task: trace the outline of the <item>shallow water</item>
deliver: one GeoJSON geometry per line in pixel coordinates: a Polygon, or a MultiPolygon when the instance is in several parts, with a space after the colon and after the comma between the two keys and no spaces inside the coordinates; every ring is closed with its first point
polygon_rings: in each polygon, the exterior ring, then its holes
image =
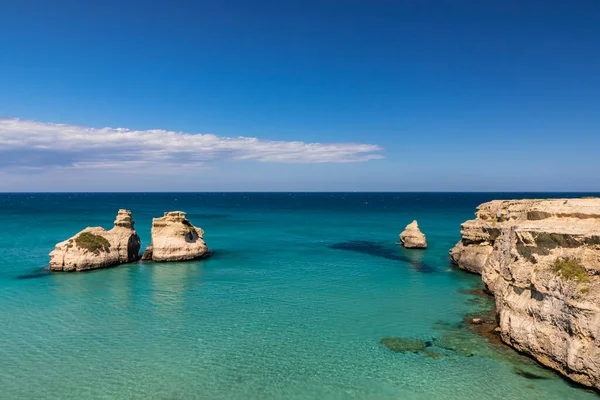
{"type": "Polygon", "coordinates": [[[572,399],[595,398],[594,394],[575,386],[506,348],[498,350],[459,325],[465,315],[485,307],[485,301],[464,292],[481,286],[480,277],[455,270],[449,263],[448,250],[458,241],[460,223],[471,218],[477,204],[495,198],[538,197],[528,194],[178,194],[0,194],[0,397],[10,399],[56,398],[65,399],[404,399],[572,399]],[[111,269],[72,274],[46,273],[42,270],[55,243],[64,240],[86,226],[99,225],[110,229],[118,208],[131,208],[143,246],[148,245],[151,218],[171,210],[186,211],[191,222],[205,230],[205,240],[215,254],[207,260],[183,263],[135,263],[111,269]],[[448,336],[470,351],[448,352],[440,358],[394,352],[379,343],[384,336],[430,340],[448,336]],[[430,242],[426,251],[404,249],[395,244],[400,231],[415,218],[430,242]]]}

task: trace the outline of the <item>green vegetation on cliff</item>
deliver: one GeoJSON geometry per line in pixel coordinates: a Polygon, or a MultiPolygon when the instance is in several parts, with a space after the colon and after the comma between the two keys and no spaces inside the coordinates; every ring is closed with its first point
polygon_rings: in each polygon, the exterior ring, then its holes
{"type": "Polygon", "coordinates": [[[579,282],[588,282],[590,278],[586,270],[578,259],[570,257],[565,258],[560,258],[556,259],[552,266],[552,271],[556,273],[564,280],[573,280],[579,282]]]}
{"type": "Polygon", "coordinates": [[[98,254],[102,251],[108,251],[110,244],[108,240],[102,236],[96,235],[90,232],[83,232],[74,239],[78,247],[85,249],[95,254],[98,254]]]}

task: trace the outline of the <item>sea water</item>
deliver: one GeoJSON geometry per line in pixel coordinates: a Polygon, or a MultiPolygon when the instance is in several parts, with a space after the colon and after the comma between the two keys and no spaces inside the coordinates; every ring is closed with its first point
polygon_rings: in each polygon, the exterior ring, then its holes
{"type": "Polygon", "coordinates": [[[447,252],[460,239],[460,223],[473,217],[476,205],[495,198],[572,197],[576,194],[312,193],[173,193],[169,194],[0,194],[0,399],[493,399],[594,399],[595,394],[572,384],[507,348],[496,348],[461,325],[463,318],[486,307],[486,301],[467,292],[482,287],[480,277],[452,268],[447,252]],[[83,273],[47,273],[44,269],[53,246],[89,225],[110,228],[119,208],[131,209],[143,247],[149,244],[151,219],[171,210],[185,211],[192,223],[205,230],[205,239],[214,254],[206,260],[174,263],[141,262],[83,273]],[[415,353],[395,353],[379,343],[385,336],[430,340],[446,336],[461,341],[470,354],[448,352],[438,359],[415,353]],[[407,250],[396,244],[400,231],[416,218],[430,245],[427,250],[407,250]]]}

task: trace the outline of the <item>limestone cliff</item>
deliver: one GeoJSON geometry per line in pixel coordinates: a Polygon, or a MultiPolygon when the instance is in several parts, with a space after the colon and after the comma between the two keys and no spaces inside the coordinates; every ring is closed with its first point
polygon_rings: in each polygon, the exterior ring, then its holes
{"type": "Polygon", "coordinates": [[[576,199],[490,201],[479,206],[474,220],[465,222],[461,227],[462,240],[450,252],[452,260],[459,267],[482,275],[484,283],[495,296],[501,337],[504,342],[535,358],[541,363],[558,371],[577,382],[600,389],[600,198],[576,199]]]}
{"type": "Polygon", "coordinates": [[[113,228],[108,231],[101,227],[88,227],[69,239],[57,244],[50,254],[50,269],[57,271],[81,271],[114,266],[124,263],[136,261],[139,257],[140,240],[134,228],[134,222],[131,216],[131,211],[125,210],[119,210],[113,228]]]}
{"type": "Polygon", "coordinates": [[[152,244],[148,247],[144,253],[143,259],[158,261],[180,261],[196,259],[208,255],[210,252],[206,244],[203,239],[203,230],[195,227],[187,220],[185,212],[174,211],[172,212],[166,212],[163,217],[153,219],[151,234],[152,238],[152,244]]]}
{"type": "Polygon", "coordinates": [[[425,235],[420,231],[417,221],[416,220],[406,226],[405,230],[400,234],[400,241],[403,246],[407,248],[426,248],[427,244],[425,235]]]}

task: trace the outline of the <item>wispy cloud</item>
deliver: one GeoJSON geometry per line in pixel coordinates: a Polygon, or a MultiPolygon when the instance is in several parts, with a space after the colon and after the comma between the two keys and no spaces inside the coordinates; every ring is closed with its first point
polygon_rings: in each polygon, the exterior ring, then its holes
{"type": "Polygon", "coordinates": [[[125,168],[129,166],[187,167],[225,160],[238,160],[277,163],[336,163],[359,162],[382,158],[382,148],[376,145],[349,143],[316,143],[273,141],[266,141],[251,137],[226,138],[210,134],[194,134],[162,130],[133,130],[121,128],[92,128],[73,125],[45,123],[15,119],[0,119],[0,168],[46,168],[50,167],[69,168],[125,168]]]}

